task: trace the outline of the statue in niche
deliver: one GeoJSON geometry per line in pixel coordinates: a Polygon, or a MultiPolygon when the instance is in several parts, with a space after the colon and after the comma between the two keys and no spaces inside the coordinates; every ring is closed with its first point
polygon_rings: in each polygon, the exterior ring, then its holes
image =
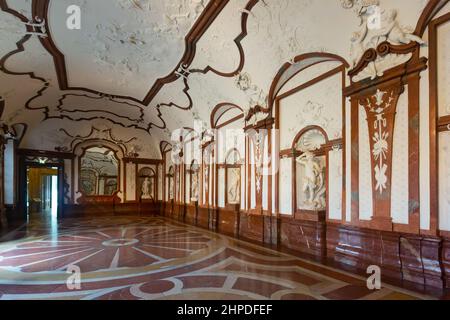
{"type": "Polygon", "coordinates": [[[152,181],[149,177],[145,177],[142,184],[141,191],[141,199],[146,200],[153,199],[153,195],[152,197],[153,191],[153,185],[152,181]]]}
{"type": "Polygon", "coordinates": [[[191,201],[198,201],[198,174],[197,172],[193,172],[192,176],[191,174],[192,179],[191,186],[191,201]]]}
{"type": "Polygon", "coordinates": [[[239,204],[240,202],[240,180],[241,178],[239,169],[230,169],[231,176],[230,179],[230,186],[228,190],[228,202],[231,204],[239,204]]]}
{"type": "Polygon", "coordinates": [[[324,171],[320,164],[312,152],[306,151],[300,156],[295,161],[304,167],[304,174],[302,178],[302,191],[305,195],[306,199],[304,204],[314,210],[318,210],[326,208],[325,191],[326,191],[324,175],[324,171]]]}
{"type": "Polygon", "coordinates": [[[172,200],[174,199],[174,183],[173,185],[174,180],[171,176],[170,180],[169,195],[169,199],[172,200]]]}

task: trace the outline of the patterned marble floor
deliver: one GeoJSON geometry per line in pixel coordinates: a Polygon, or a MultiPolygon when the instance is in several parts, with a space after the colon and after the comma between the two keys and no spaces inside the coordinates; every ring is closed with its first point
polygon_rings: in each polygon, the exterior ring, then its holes
{"type": "Polygon", "coordinates": [[[429,299],[433,298],[390,286],[384,286],[381,290],[369,291],[363,278],[258,246],[158,217],[106,217],[100,218],[67,219],[53,225],[46,222],[34,222],[0,238],[0,299],[6,300],[19,299],[185,299],[320,299],[429,299]],[[81,270],[80,288],[70,288],[67,283],[74,265],[81,270]]]}

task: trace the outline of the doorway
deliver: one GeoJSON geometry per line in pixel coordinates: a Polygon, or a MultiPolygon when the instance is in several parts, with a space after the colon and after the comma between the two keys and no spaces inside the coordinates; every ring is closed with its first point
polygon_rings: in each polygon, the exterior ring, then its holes
{"type": "Polygon", "coordinates": [[[59,196],[58,189],[58,167],[39,167],[27,166],[26,211],[28,219],[35,220],[56,220],[58,215],[58,200],[59,196]]]}
{"type": "Polygon", "coordinates": [[[44,161],[34,162],[30,156],[27,160],[20,158],[19,163],[19,205],[17,218],[23,221],[30,221],[30,220],[53,223],[62,216],[64,175],[64,164],[57,160],[53,161],[44,161]]]}

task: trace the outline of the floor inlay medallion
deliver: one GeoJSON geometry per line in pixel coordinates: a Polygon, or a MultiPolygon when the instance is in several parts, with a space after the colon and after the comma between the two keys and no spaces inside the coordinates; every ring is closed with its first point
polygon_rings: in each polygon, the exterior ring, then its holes
{"type": "Polygon", "coordinates": [[[16,241],[0,242],[0,299],[193,299],[388,299],[393,296],[408,299],[431,298],[389,286],[377,291],[369,291],[364,280],[356,276],[306,261],[298,258],[197,228],[156,217],[110,217],[70,220],[64,220],[52,227],[43,223],[31,223],[22,230],[24,237],[16,241]],[[66,284],[73,266],[80,268],[80,289],[70,290],[66,284]]]}

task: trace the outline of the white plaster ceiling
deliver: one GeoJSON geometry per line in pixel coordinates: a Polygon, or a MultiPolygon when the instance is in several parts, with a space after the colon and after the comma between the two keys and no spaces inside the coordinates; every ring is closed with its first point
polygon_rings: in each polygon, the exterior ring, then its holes
{"type": "MultiPolygon", "coordinates": [[[[72,136],[87,136],[95,128],[102,130],[111,129],[112,134],[122,141],[131,141],[143,157],[159,157],[159,141],[170,139],[170,132],[181,127],[194,127],[194,120],[201,120],[209,124],[210,113],[217,104],[228,102],[246,109],[260,96],[267,95],[274,77],[282,65],[300,54],[320,51],[338,55],[350,62],[350,40],[352,33],[359,30],[359,20],[354,10],[342,8],[341,0],[93,0],[50,0],[47,13],[49,33],[56,49],[63,55],[68,88],[61,87],[54,56],[36,35],[26,36],[26,26],[12,11],[32,21],[32,0],[0,0],[0,60],[5,62],[0,74],[0,96],[7,102],[2,121],[9,124],[25,123],[30,127],[20,147],[52,150],[56,147],[69,145],[72,139],[61,128],[72,136]],[[193,47],[186,39],[209,6],[216,8],[226,3],[193,47]],[[187,69],[190,73],[165,82],[151,99],[146,98],[158,79],[165,78],[175,70],[184,71],[177,67],[187,51],[195,50],[187,69]],[[82,9],[81,30],[67,30],[66,25],[66,8],[74,3],[82,9]],[[251,90],[243,90],[237,85],[236,76],[238,72],[248,76],[251,90]]],[[[380,0],[381,7],[388,9],[394,8],[399,10],[398,20],[403,26],[414,28],[427,0],[380,0]]]]}

